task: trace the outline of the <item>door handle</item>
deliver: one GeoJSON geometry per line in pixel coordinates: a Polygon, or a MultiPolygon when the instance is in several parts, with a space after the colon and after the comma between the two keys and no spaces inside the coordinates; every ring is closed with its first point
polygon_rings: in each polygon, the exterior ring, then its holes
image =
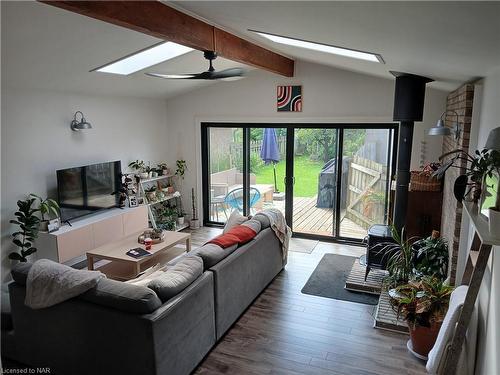
{"type": "MultiPolygon", "coordinates": [[[[286,186],[287,182],[287,176],[285,176],[283,180],[283,182],[286,186]]],[[[293,175],[292,180],[292,185],[295,185],[295,178],[293,175]]]]}

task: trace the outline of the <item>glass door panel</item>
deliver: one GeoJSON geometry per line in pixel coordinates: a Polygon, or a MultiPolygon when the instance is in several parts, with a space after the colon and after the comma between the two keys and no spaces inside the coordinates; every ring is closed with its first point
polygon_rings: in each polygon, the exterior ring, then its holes
{"type": "Polygon", "coordinates": [[[366,236],[367,230],[373,224],[386,224],[386,218],[388,194],[388,181],[391,157],[392,131],[387,129],[356,128],[358,129],[344,129],[341,148],[343,159],[342,175],[340,192],[341,196],[339,237],[358,239],[362,239],[366,236]]]}
{"type": "Polygon", "coordinates": [[[294,232],[329,236],[333,236],[335,232],[335,225],[337,173],[337,166],[338,130],[331,128],[296,128],[294,135],[293,190],[293,211],[292,222],[294,232]]]}
{"type": "Polygon", "coordinates": [[[235,209],[243,213],[243,129],[235,127],[209,127],[207,136],[208,140],[208,190],[208,215],[211,222],[225,223],[231,212],[235,209]]]}
{"type": "Polygon", "coordinates": [[[268,208],[277,208],[285,215],[285,186],[286,164],[286,128],[249,128],[249,190],[248,195],[249,199],[248,206],[252,215],[256,212],[268,208]]]}

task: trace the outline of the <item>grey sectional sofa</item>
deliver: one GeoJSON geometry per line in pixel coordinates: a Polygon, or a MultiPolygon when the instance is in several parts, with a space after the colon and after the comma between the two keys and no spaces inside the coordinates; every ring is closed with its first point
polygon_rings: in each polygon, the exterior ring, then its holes
{"type": "Polygon", "coordinates": [[[208,269],[194,282],[180,293],[163,304],[150,289],[105,279],[100,282],[97,287],[77,297],[46,309],[32,310],[24,305],[25,281],[29,266],[21,267],[13,272],[14,282],[10,284],[15,360],[30,366],[51,368],[54,374],[121,374],[162,375],[189,374],[252,302],[284,267],[280,243],[264,219],[262,231],[250,242],[238,248],[228,256],[208,269]]]}

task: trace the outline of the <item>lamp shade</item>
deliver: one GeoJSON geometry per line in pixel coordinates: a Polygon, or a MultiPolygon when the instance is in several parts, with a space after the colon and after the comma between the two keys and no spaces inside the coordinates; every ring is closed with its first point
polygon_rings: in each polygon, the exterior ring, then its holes
{"type": "Polygon", "coordinates": [[[70,126],[73,131],[78,131],[88,129],[92,129],[92,125],[88,122],[86,120],[84,117],[82,112],[78,111],[74,114],[74,118],[71,122],[70,126]],[[79,121],[76,119],[78,112],[81,116],[81,120],[79,121]]]}
{"type": "Polygon", "coordinates": [[[429,129],[428,134],[429,135],[434,136],[438,136],[443,135],[441,136],[449,135],[452,133],[450,128],[446,127],[442,119],[439,119],[435,127],[429,129]]]}
{"type": "Polygon", "coordinates": [[[490,132],[487,140],[485,146],[486,149],[495,150],[500,150],[500,126],[496,128],[491,130],[490,132]]]}

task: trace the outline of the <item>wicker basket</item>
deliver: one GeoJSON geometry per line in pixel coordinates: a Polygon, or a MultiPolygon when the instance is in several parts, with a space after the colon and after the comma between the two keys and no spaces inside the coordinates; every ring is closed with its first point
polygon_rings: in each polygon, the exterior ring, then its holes
{"type": "Polygon", "coordinates": [[[442,181],[438,179],[431,176],[431,173],[427,172],[417,171],[411,171],[410,186],[410,191],[441,191],[442,187],[442,181]]]}

